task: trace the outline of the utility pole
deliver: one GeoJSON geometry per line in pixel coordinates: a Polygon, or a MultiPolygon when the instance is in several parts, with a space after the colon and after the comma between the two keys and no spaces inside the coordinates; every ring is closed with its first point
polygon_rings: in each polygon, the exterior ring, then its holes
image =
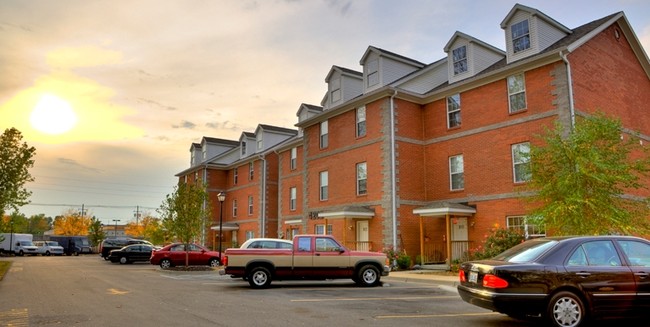
{"type": "Polygon", "coordinates": [[[139,210],[139,206],[136,206],[136,211],[134,217],[135,215],[136,221],[136,226],[140,225],[139,224],[139,219],[140,215],[139,210]]]}

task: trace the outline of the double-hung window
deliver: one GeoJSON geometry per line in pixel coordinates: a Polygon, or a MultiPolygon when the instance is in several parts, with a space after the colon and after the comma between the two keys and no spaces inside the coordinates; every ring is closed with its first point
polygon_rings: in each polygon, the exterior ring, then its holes
{"type": "Polygon", "coordinates": [[[512,152],[513,170],[514,182],[519,183],[523,182],[530,181],[531,177],[530,162],[530,142],[526,142],[512,145],[512,152]]]}
{"type": "Polygon", "coordinates": [[[457,75],[466,72],[468,69],[467,57],[467,53],[466,46],[462,46],[452,50],[452,55],[454,70],[454,75],[457,75]]]}
{"type": "Polygon", "coordinates": [[[332,225],[328,223],[326,227],[324,224],[317,224],[319,225],[315,225],[315,234],[320,235],[332,235],[332,230],[333,232],[332,225]]]}
{"type": "Polygon", "coordinates": [[[367,72],[367,87],[370,87],[378,84],[379,82],[379,65],[377,60],[373,60],[373,61],[368,62],[366,66],[367,72]]]}
{"type": "Polygon", "coordinates": [[[328,171],[324,171],[319,173],[319,188],[320,200],[323,201],[328,199],[328,171]]]}
{"type": "Polygon", "coordinates": [[[458,156],[453,156],[449,158],[450,183],[451,190],[460,190],[464,189],[464,172],[463,155],[456,155],[458,156]]]}
{"type": "Polygon", "coordinates": [[[232,204],[232,215],[233,217],[237,217],[238,211],[238,203],[236,199],[233,199],[232,204]]]}
{"type": "Polygon", "coordinates": [[[251,162],[249,164],[249,180],[253,180],[254,176],[254,164],[255,163],[251,162]]]}
{"type": "Polygon", "coordinates": [[[291,187],[290,190],[290,206],[289,206],[291,211],[295,211],[296,209],[297,195],[297,191],[296,187],[291,187]]]}
{"type": "Polygon", "coordinates": [[[452,128],[457,127],[461,125],[461,113],[460,94],[455,94],[447,98],[447,114],[448,128],[452,128]]]}
{"type": "Polygon", "coordinates": [[[524,74],[523,73],[507,77],[507,81],[509,100],[509,112],[512,113],[520,111],[526,109],[526,92],[524,74]]]}
{"type": "Polygon", "coordinates": [[[544,227],[533,224],[528,220],[526,216],[506,216],[506,222],[507,228],[513,230],[517,231],[527,239],[546,236],[546,232],[544,227]]]}
{"type": "Polygon", "coordinates": [[[361,137],[366,135],[366,108],[367,107],[363,106],[356,109],[356,137],[361,137]]]}
{"type": "Polygon", "coordinates": [[[330,82],[331,84],[331,103],[335,103],[341,100],[341,83],[340,79],[334,79],[330,82]]]}
{"type": "Polygon", "coordinates": [[[529,25],[528,20],[524,20],[511,26],[511,35],[512,39],[513,51],[515,53],[531,48],[530,40],[529,25]]]}
{"type": "Polygon", "coordinates": [[[241,154],[242,156],[246,155],[246,142],[241,142],[241,154]]]}
{"type": "Polygon", "coordinates": [[[236,185],[237,185],[238,181],[238,169],[237,167],[233,169],[233,184],[236,185]]]}
{"type": "Polygon", "coordinates": [[[327,148],[328,146],[328,121],[324,121],[320,123],[320,148],[327,148]]]}
{"type": "Polygon", "coordinates": [[[297,148],[295,147],[293,147],[290,152],[290,168],[291,170],[295,170],[297,167],[297,148]]]}
{"type": "Polygon", "coordinates": [[[356,168],[357,192],[357,195],[363,195],[367,194],[367,162],[357,163],[356,168]]]}
{"type": "Polygon", "coordinates": [[[248,197],[248,215],[252,215],[253,213],[253,196],[251,195],[249,196],[248,197]]]}

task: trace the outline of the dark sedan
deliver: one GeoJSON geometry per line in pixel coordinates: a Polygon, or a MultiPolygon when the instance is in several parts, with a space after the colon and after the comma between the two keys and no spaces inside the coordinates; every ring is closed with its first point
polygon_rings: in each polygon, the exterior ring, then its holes
{"type": "Polygon", "coordinates": [[[612,317],[636,315],[650,317],[650,242],[641,238],[621,236],[595,236],[591,237],[554,237],[529,240],[510,249],[490,260],[473,261],[462,264],[459,272],[460,284],[457,288],[462,299],[469,303],[517,318],[525,318],[529,316],[540,316],[548,320],[553,326],[574,327],[583,325],[585,321],[598,317],[612,317]]]}
{"type": "Polygon", "coordinates": [[[108,257],[109,260],[114,263],[118,262],[121,264],[125,264],[140,261],[149,261],[154,248],[152,245],[144,244],[134,244],[126,246],[119,249],[113,250],[110,251],[108,257]]]}

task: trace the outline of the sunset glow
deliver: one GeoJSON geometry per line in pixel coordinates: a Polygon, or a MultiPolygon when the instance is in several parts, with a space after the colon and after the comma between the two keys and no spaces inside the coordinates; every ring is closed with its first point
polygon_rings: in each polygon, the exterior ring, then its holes
{"type": "Polygon", "coordinates": [[[64,133],[72,129],[77,124],[77,116],[76,114],[68,102],[54,95],[46,94],[41,97],[41,98],[34,108],[30,116],[30,122],[33,128],[43,133],[47,134],[56,135],[64,133]]]}

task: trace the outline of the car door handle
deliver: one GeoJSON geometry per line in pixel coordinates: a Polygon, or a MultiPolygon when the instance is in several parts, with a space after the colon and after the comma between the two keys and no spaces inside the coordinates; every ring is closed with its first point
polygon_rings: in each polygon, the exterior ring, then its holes
{"type": "Polygon", "coordinates": [[[591,273],[587,272],[577,272],[576,275],[583,277],[587,277],[591,275],[591,273]]]}
{"type": "Polygon", "coordinates": [[[644,279],[648,277],[649,274],[646,272],[637,272],[635,273],[634,274],[634,275],[639,277],[640,279],[644,279]]]}
{"type": "Polygon", "coordinates": [[[320,253],[315,253],[315,256],[320,256],[320,253]]]}

